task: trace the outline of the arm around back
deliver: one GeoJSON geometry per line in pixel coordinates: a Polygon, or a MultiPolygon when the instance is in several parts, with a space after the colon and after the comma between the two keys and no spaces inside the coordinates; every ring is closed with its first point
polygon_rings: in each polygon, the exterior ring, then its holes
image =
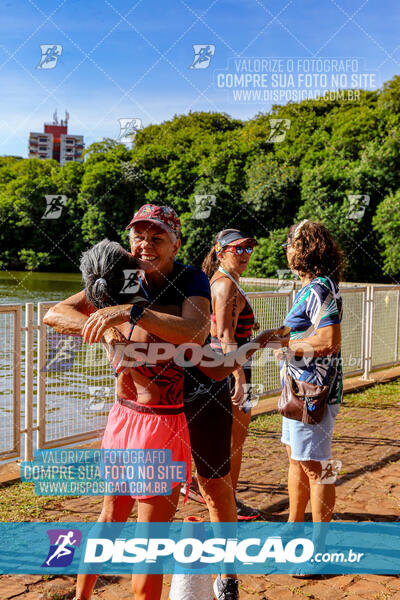
{"type": "Polygon", "coordinates": [[[81,291],[51,307],[47,312],[43,320],[45,324],[51,327],[59,333],[67,335],[82,335],[82,330],[88,318],[96,309],[86,298],[85,292],[81,291]]]}
{"type": "Polygon", "coordinates": [[[185,299],[182,305],[182,311],[181,316],[177,316],[159,312],[149,309],[145,309],[142,316],[139,321],[139,325],[148,331],[164,340],[175,344],[190,343],[203,344],[207,338],[210,328],[210,313],[209,300],[201,296],[192,296],[185,299]]]}
{"type": "MultiPolygon", "coordinates": [[[[85,291],[81,291],[67,299],[50,308],[44,318],[44,323],[52,327],[57,332],[68,335],[82,335],[82,330],[85,328],[85,340],[92,343],[100,341],[105,331],[116,324],[129,321],[129,305],[122,307],[110,307],[96,311],[95,307],[86,299],[85,291]],[[93,326],[84,328],[87,322],[92,314],[93,326]],[[117,319],[117,323],[113,322],[117,319]]],[[[174,343],[180,343],[193,342],[202,345],[209,333],[210,319],[209,299],[198,296],[186,298],[182,306],[182,316],[177,316],[146,309],[139,321],[142,328],[164,340],[174,343]]]]}

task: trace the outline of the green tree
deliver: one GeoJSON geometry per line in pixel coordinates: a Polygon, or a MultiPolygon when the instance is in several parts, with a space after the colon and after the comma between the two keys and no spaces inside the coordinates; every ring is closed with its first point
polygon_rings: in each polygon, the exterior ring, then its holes
{"type": "Polygon", "coordinates": [[[400,189],[394,194],[389,194],[379,205],[373,220],[373,226],[375,230],[379,235],[379,239],[382,250],[382,256],[384,260],[384,272],[392,277],[388,280],[393,281],[393,277],[398,278],[400,274],[400,189]]]}
{"type": "Polygon", "coordinates": [[[217,231],[233,227],[243,229],[260,241],[251,259],[248,274],[275,276],[277,269],[287,268],[279,246],[289,226],[302,218],[320,220],[330,229],[348,255],[347,279],[359,281],[386,281],[397,271],[397,206],[400,187],[400,76],[396,76],[379,91],[360,91],[359,99],[354,101],[327,98],[273,106],[269,113],[260,113],[246,121],[234,119],[227,114],[199,112],[176,116],[158,125],[150,125],[138,133],[131,149],[111,138],[96,142],[86,150],[84,164],[69,163],[62,167],[53,161],[0,156],[0,216],[2,223],[0,234],[0,263],[3,268],[77,270],[81,251],[105,236],[126,242],[126,226],[135,210],[145,202],[172,205],[181,216],[183,229],[181,259],[200,265],[217,231]],[[43,220],[47,195],[64,195],[67,199],[60,219],[43,220]],[[208,218],[195,218],[197,196],[215,196],[208,218]],[[271,140],[271,119],[285,119],[288,125],[283,141],[271,140]],[[385,222],[383,213],[388,206],[393,212],[393,222],[385,222]]]}
{"type": "Polygon", "coordinates": [[[198,182],[194,193],[189,199],[189,210],[181,215],[183,244],[180,254],[181,259],[194,265],[200,266],[204,258],[213,245],[213,239],[218,232],[225,229],[243,227],[243,223],[247,213],[243,209],[243,203],[231,195],[227,186],[219,182],[214,182],[203,179],[198,182]]]}
{"type": "Polygon", "coordinates": [[[287,241],[288,228],[283,228],[270,231],[268,237],[262,238],[258,238],[258,245],[255,247],[245,274],[248,277],[256,277],[261,278],[265,277],[272,278],[278,278],[278,270],[288,268],[285,254],[282,248],[282,244],[287,241]]]}
{"type": "MultiPolygon", "coordinates": [[[[57,167],[57,163],[53,161],[41,161],[37,159],[17,161],[12,167],[14,178],[8,178],[7,183],[0,188],[0,217],[2,221],[2,227],[0,233],[0,249],[11,258],[7,268],[22,268],[26,263],[22,260],[20,252],[24,249],[29,249],[35,252],[45,251],[50,254],[56,251],[56,243],[52,235],[51,229],[42,218],[47,208],[46,194],[57,194],[57,190],[51,176],[52,169],[57,167]]],[[[47,260],[45,267],[49,264],[47,260]]],[[[40,267],[40,262],[36,265],[40,267]]]]}
{"type": "Polygon", "coordinates": [[[131,158],[131,151],[121,144],[117,144],[111,140],[106,140],[101,144],[96,144],[88,148],[88,157],[85,163],[85,169],[78,198],[78,206],[83,215],[81,225],[81,233],[84,244],[93,244],[106,237],[115,240],[123,240],[127,237],[124,229],[130,220],[134,208],[137,204],[134,192],[136,187],[125,177],[124,166],[128,164],[131,158]]]}
{"type": "Polygon", "coordinates": [[[285,163],[280,163],[271,155],[261,155],[256,158],[248,170],[248,183],[247,188],[243,195],[243,199],[247,207],[247,211],[251,216],[252,226],[254,233],[264,236],[270,230],[281,228],[290,223],[290,219],[295,213],[300,200],[300,173],[298,169],[285,163]]]}

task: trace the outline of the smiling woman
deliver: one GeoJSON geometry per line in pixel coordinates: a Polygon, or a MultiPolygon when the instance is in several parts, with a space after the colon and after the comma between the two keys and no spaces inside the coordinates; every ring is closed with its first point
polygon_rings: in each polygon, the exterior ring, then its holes
{"type": "Polygon", "coordinates": [[[146,273],[153,273],[157,272],[164,273],[165,267],[169,273],[172,271],[173,264],[175,257],[181,246],[180,235],[180,223],[174,211],[168,207],[159,207],[151,205],[144,205],[135,215],[128,226],[130,230],[130,236],[132,252],[138,261],[139,267],[143,269],[146,273]]]}
{"type": "MultiPolygon", "coordinates": [[[[202,344],[209,330],[209,288],[205,275],[192,268],[187,268],[185,281],[203,276],[208,288],[202,295],[199,286],[186,285],[179,298],[174,288],[173,301],[165,304],[177,304],[170,312],[166,306],[156,310],[133,304],[115,305],[124,301],[118,292],[124,285],[124,271],[137,266],[143,273],[146,285],[146,293],[156,298],[169,285],[169,279],[175,267],[175,257],[180,245],[179,236],[180,228],[179,219],[171,208],[145,205],[136,214],[128,227],[132,229],[131,238],[131,253],[126,252],[119,244],[105,240],[87,252],[83,260],[83,274],[86,281],[86,290],[60,303],[49,311],[44,321],[59,332],[80,334],[88,342],[100,341],[112,326],[123,340],[131,336],[133,342],[147,343],[161,339],[173,344],[197,340],[202,344]]],[[[118,400],[110,411],[103,442],[103,448],[171,448],[174,460],[184,461],[187,466],[187,478],[190,482],[190,443],[187,424],[183,410],[183,369],[172,362],[157,365],[125,370],[118,379],[118,400]]],[[[176,483],[170,496],[140,497],[139,502],[138,517],[140,521],[168,521],[173,518],[178,500],[180,484],[176,483]]],[[[128,518],[135,500],[134,496],[106,496],[99,522],[124,521],[128,518]]],[[[133,591],[139,599],[155,599],[161,596],[162,576],[142,574],[132,577],[133,591]]],[[[89,598],[96,579],[95,575],[79,575],[77,585],[77,598],[89,598]]]]}
{"type": "MultiPolygon", "coordinates": [[[[194,342],[203,344],[209,330],[210,308],[210,292],[207,278],[201,271],[175,262],[175,257],[180,247],[180,222],[175,212],[168,207],[145,205],[135,215],[128,227],[131,231],[131,255],[117,244],[106,241],[89,250],[83,263],[87,290],[79,293],[53,307],[46,315],[45,322],[61,333],[74,333],[83,336],[84,340],[92,343],[101,340],[108,329],[116,328],[122,338],[132,337],[133,342],[149,343],[160,339],[175,344],[194,342]],[[135,262],[144,275],[146,294],[155,299],[159,307],[144,308],[135,304],[114,305],[122,300],[117,288],[123,284],[123,271],[135,266],[135,262]],[[108,264],[114,263],[114,268],[109,273],[108,264]]],[[[149,365],[143,365],[143,373],[138,369],[133,373],[123,372],[118,379],[118,393],[120,400],[111,408],[103,441],[104,448],[122,448],[139,447],[172,448],[174,460],[183,460],[187,466],[187,479],[190,483],[190,443],[187,424],[183,410],[183,369],[174,364],[162,364],[159,372],[149,365]]],[[[140,521],[168,521],[173,518],[178,500],[180,484],[176,484],[170,496],[141,497],[139,501],[138,517],[140,521]]],[[[105,496],[102,513],[99,518],[100,522],[125,521],[130,514],[134,501],[132,496],[105,496]]],[[[137,598],[154,600],[161,595],[162,575],[133,575],[132,586],[137,598]]],[[[77,598],[89,598],[96,580],[96,575],[79,575],[77,585],[77,598]]]]}
{"type": "MultiPolygon", "coordinates": [[[[180,235],[180,223],[175,211],[169,207],[160,207],[152,205],[144,205],[134,216],[127,228],[130,232],[131,253],[136,260],[138,268],[142,271],[148,293],[157,299],[157,291],[166,285],[168,279],[174,271],[175,257],[181,246],[180,235]]],[[[99,310],[92,314],[86,322],[82,331],[84,341],[91,343],[100,341],[107,328],[129,321],[133,324],[140,324],[150,333],[164,340],[166,323],[173,328],[173,339],[167,340],[177,344],[189,341],[203,343],[208,332],[209,322],[205,315],[209,314],[208,301],[201,292],[197,301],[200,306],[191,311],[187,310],[192,314],[185,319],[147,309],[136,307],[132,308],[131,304],[122,305],[117,309],[111,307],[99,310]]]]}

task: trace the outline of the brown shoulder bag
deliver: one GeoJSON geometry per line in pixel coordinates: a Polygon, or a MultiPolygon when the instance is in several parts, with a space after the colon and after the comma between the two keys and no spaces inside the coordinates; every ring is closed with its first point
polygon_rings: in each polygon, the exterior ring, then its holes
{"type": "Polygon", "coordinates": [[[331,367],[331,373],[329,378],[328,385],[318,385],[296,379],[289,374],[286,366],[284,385],[278,403],[278,412],[287,418],[297,420],[310,425],[318,424],[322,421],[334,376],[334,369],[331,367]]]}

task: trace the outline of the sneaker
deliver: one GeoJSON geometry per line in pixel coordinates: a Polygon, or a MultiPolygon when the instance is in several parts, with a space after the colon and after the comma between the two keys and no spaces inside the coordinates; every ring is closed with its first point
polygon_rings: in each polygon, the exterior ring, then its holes
{"type": "Polygon", "coordinates": [[[214,583],[213,588],[216,600],[239,600],[238,580],[230,577],[222,578],[219,574],[214,583]]]}
{"type": "Polygon", "coordinates": [[[245,521],[254,520],[260,518],[262,514],[258,510],[244,504],[240,500],[236,499],[237,515],[238,521],[245,521]]]}
{"type": "MultiPolygon", "coordinates": [[[[189,486],[188,498],[197,502],[205,505],[206,503],[203,497],[202,496],[198,486],[197,480],[192,480],[192,481],[189,486]]],[[[184,496],[186,496],[187,488],[187,484],[183,484],[181,487],[180,493],[184,496]]]]}

